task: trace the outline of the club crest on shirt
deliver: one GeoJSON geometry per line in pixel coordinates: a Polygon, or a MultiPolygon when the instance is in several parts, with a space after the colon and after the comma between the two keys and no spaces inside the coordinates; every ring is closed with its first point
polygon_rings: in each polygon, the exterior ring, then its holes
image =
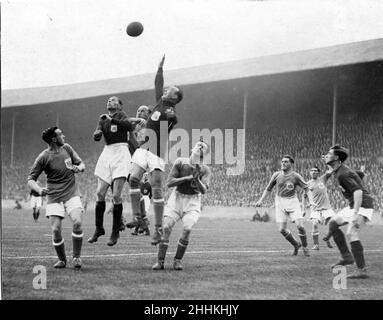
{"type": "Polygon", "coordinates": [[[68,158],[64,160],[65,164],[68,169],[72,169],[73,168],[73,164],[72,163],[71,158],[68,158]]]}
{"type": "Polygon", "coordinates": [[[318,184],[318,188],[320,189],[324,189],[325,187],[323,183],[321,182],[319,183],[318,184]]]}
{"type": "Polygon", "coordinates": [[[158,111],[156,111],[152,114],[151,119],[151,120],[156,121],[158,121],[161,115],[162,114],[158,111]]]}
{"type": "Polygon", "coordinates": [[[294,185],[292,184],[294,183],[288,182],[286,184],[286,189],[292,191],[290,190],[294,190],[294,185]]]}
{"type": "Polygon", "coordinates": [[[116,131],[117,133],[117,125],[111,125],[111,129],[110,127],[111,132],[115,133],[116,131]]]}

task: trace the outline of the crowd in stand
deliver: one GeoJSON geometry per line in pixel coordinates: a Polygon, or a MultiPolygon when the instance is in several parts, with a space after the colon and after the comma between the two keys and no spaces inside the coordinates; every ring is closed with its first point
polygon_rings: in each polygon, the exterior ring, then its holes
{"type": "MultiPolygon", "coordinates": [[[[253,206],[260,197],[275,170],[279,170],[279,161],[284,154],[291,154],[296,160],[294,169],[307,180],[309,179],[309,170],[313,165],[317,165],[324,171],[325,167],[321,157],[331,145],[331,123],[315,124],[307,123],[303,126],[283,128],[270,126],[265,129],[254,129],[246,131],[246,159],[244,172],[239,175],[227,175],[227,165],[212,165],[212,176],[210,189],[203,201],[204,205],[215,206],[253,206]]],[[[365,181],[366,187],[372,194],[375,200],[375,208],[383,211],[383,164],[376,161],[377,157],[383,155],[383,125],[382,121],[367,119],[357,121],[337,123],[337,137],[340,144],[349,148],[351,156],[347,164],[354,169],[364,169],[366,174],[365,181]]],[[[38,150],[33,156],[28,157],[28,152],[12,169],[7,161],[2,163],[2,199],[9,199],[26,198],[29,193],[26,183],[28,173],[34,159],[41,150],[38,150]]],[[[77,150],[87,166],[86,173],[77,175],[81,192],[85,201],[94,201],[96,192],[96,179],[93,173],[102,145],[95,147],[84,141],[70,141],[71,145],[77,150]]],[[[344,198],[332,184],[331,178],[329,184],[329,193],[331,202],[334,208],[338,209],[345,206],[344,198]]],[[[266,200],[266,206],[273,206],[273,196],[266,200]]],[[[129,201],[127,186],[123,196],[129,201]]],[[[45,177],[41,174],[41,183],[45,184],[45,177]]]]}

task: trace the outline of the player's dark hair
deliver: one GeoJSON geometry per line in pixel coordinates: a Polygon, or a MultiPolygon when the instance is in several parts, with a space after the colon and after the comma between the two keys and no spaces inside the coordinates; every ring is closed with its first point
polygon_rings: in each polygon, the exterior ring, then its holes
{"type": "Polygon", "coordinates": [[[294,163],[294,158],[292,156],[288,155],[283,155],[282,160],[284,158],[288,158],[293,165],[294,163]]]}
{"type": "Polygon", "coordinates": [[[331,147],[330,150],[333,150],[334,154],[339,157],[339,160],[343,163],[348,157],[348,150],[346,148],[342,147],[339,145],[335,145],[331,147]]]}
{"type": "Polygon", "coordinates": [[[123,104],[121,99],[119,97],[118,100],[119,105],[121,105],[122,107],[123,104]]]}
{"type": "Polygon", "coordinates": [[[183,97],[183,93],[182,89],[177,86],[174,86],[178,89],[177,94],[177,102],[175,103],[178,103],[182,101],[183,97]]]}
{"type": "Polygon", "coordinates": [[[52,143],[52,139],[56,136],[55,131],[56,130],[59,128],[56,126],[45,129],[42,133],[42,139],[48,144],[52,143]]]}
{"type": "Polygon", "coordinates": [[[314,169],[318,170],[318,172],[321,172],[320,168],[316,165],[315,165],[311,168],[314,169]]]}

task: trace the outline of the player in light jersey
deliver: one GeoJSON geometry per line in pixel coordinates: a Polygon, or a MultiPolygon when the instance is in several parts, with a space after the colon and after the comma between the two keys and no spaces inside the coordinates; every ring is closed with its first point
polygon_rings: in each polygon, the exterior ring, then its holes
{"type": "MultiPolygon", "coordinates": [[[[315,166],[310,169],[310,174],[312,179],[308,183],[308,197],[311,211],[310,215],[310,219],[312,222],[312,233],[314,246],[313,246],[312,250],[319,250],[319,230],[318,225],[323,223],[327,224],[331,217],[335,214],[331,207],[326,185],[331,173],[327,172],[321,176],[319,167],[315,166]]],[[[328,247],[333,248],[328,239],[326,242],[328,247]]]]}
{"type": "Polygon", "coordinates": [[[33,211],[33,218],[35,222],[37,222],[40,214],[40,210],[42,206],[43,202],[43,198],[39,193],[32,189],[31,190],[29,195],[30,199],[30,205],[33,211]]]}
{"type": "Polygon", "coordinates": [[[179,158],[175,161],[169,176],[167,184],[168,188],[176,187],[172,192],[168,200],[164,215],[163,228],[163,234],[158,249],[158,262],[152,266],[153,270],[164,270],[164,262],[172,229],[177,221],[182,220],[183,224],[183,228],[181,236],[179,240],[173,264],[174,270],[182,270],[183,268],[181,261],[184,255],[189,242],[190,234],[193,227],[197,222],[201,214],[201,195],[206,193],[209,185],[211,172],[208,166],[203,163],[203,156],[209,152],[209,146],[204,142],[200,141],[193,147],[190,158],[179,158]]]}
{"type": "Polygon", "coordinates": [[[296,187],[302,187],[307,197],[307,184],[299,174],[293,170],[294,159],[288,155],[284,155],[281,161],[281,171],[275,172],[259,200],[255,205],[257,207],[261,206],[264,198],[270,194],[274,186],[276,186],[275,208],[276,220],[280,232],[294,247],[293,255],[297,255],[300,247],[303,247],[303,252],[305,256],[309,256],[309,251],[307,247],[307,240],[306,231],[304,225],[304,218],[300,203],[297,196],[296,187]],[[287,223],[289,218],[297,226],[301,243],[297,241],[287,228],[287,223]]]}
{"type": "Polygon", "coordinates": [[[145,129],[146,133],[151,132],[155,137],[154,141],[148,141],[156,148],[156,152],[145,147],[145,144],[141,146],[133,153],[131,171],[129,176],[130,192],[133,216],[139,225],[146,226],[141,216],[140,199],[141,199],[140,182],[144,173],[148,171],[151,177],[150,183],[152,187],[155,228],[152,239],[152,244],[155,245],[159,243],[161,238],[163,213],[164,209],[164,192],[163,183],[165,179],[165,156],[168,150],[168,139],[161,138],[161,121],[165,124],[169,133],[178,122],[175,107],[183,98],[182,90],[176,86],[172,86],[164,88],[163,67],[165,56],[160,61],[155,79],[156,104],[146,124],[145,129]]]}
{"type": "Polygon", "coordinates": [[[341,259],[331,267],[342,265],[349,265],[355,262],[357,266],[355,272],[347,276],[347,278],[356,279],[363,279],[368,278],[364,256],[364,249],[360,240],[359,234],[362,227],[367,221],[371,221],[373,210],[373,199],[370,194],[363,185],[363,181],[357,173],[343,163],[348,157],[348,149],[337,145],[330,148],[324,159],[327,165],[330,166],[342,192],[342,193],[349,203],[349,205],[336,214],[329,222],[329,232],[332,236],[341,254],[341,259]],[[347,235],[350,241],[351,253],[348,247],[345,237],[342,231],[339,227],[348,224],[347,235]]]}
{"type": "Polygon", "coordinates": [[[49,146],[36,159],[28,177],[28,187],[42,196],[47,195],[46,215],[49,219],[51,224],[53,245],[56,251],[59,260],[55,263],[54,268],[65,268],[67,263],[64,244],[64,239],[62,235],[62,222],[66,212],[71,219],[73,224],[72,234],[73,252],[73,265],[76,269],[80,269],[82,265],[80,257],[83,237],[82,224],[83,208],[77,183],[76,184],[75,173],[84,172],[85,166],[81,159],[71,146],[65,143],[65,137],[61,130],[57,127],[52,127],[43,131],[42,138],[49,146]],[[47,176],[47,188],[42,188],[36,182],[43,170],[47,176]]]}

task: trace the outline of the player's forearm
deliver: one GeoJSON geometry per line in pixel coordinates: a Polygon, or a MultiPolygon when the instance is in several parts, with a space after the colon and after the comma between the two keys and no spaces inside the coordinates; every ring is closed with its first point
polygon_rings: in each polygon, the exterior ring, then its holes
{"type": "Polygon", "coordinates": [[[170,188],[177,186],[185,182],[186,181],[190,180],[190,177],[188,176],[184,177],[178,178],[171,177],[167,182],[167,187],[170,188]]]}
{"type": "Polygon", "coordinates": [[[355,213],[359,212],[359,210],[361,206],[363,197],[363,194],[362,190],[357,190],[353,192],[354,206],[354,211],[355,213]]]}
{"type": "Polygon", "coordinates": [[[35,191],[36,192],[41,193],[41,188],[37,183],[35,180],[28,180],[27,184],[30,189],[35,191]]]}
{"type": "Polygon", "coordinates": [[[155,84],[156,100],[157,101],[160,99],[163,93],[164,78],[163,77],[163,68],[161,67],[159,67],[156,74],[155,80],[155,84]]]}
{"type": "Polygon", "coordinates": [[[196,179],[197,186],[199,190],[202,194],[206,194],[208,188],[207,187],[200,179],[196,179]]]}
{"type": "Polygon", "coordinates": [[[133,128],[132,123],[128,120],[130,119],[121,120],[117,120],[119,119],[112,118],[111,120],[111,124],[115,124],[120,126],[127,130],[132,130],[133,128]]]}
{"type": "Polygon", "coordinates": [[[266,197],[272,192],[268,190],[266,189],[265,189],[259,201],[259,202],[263,202],[266,197]]]}

